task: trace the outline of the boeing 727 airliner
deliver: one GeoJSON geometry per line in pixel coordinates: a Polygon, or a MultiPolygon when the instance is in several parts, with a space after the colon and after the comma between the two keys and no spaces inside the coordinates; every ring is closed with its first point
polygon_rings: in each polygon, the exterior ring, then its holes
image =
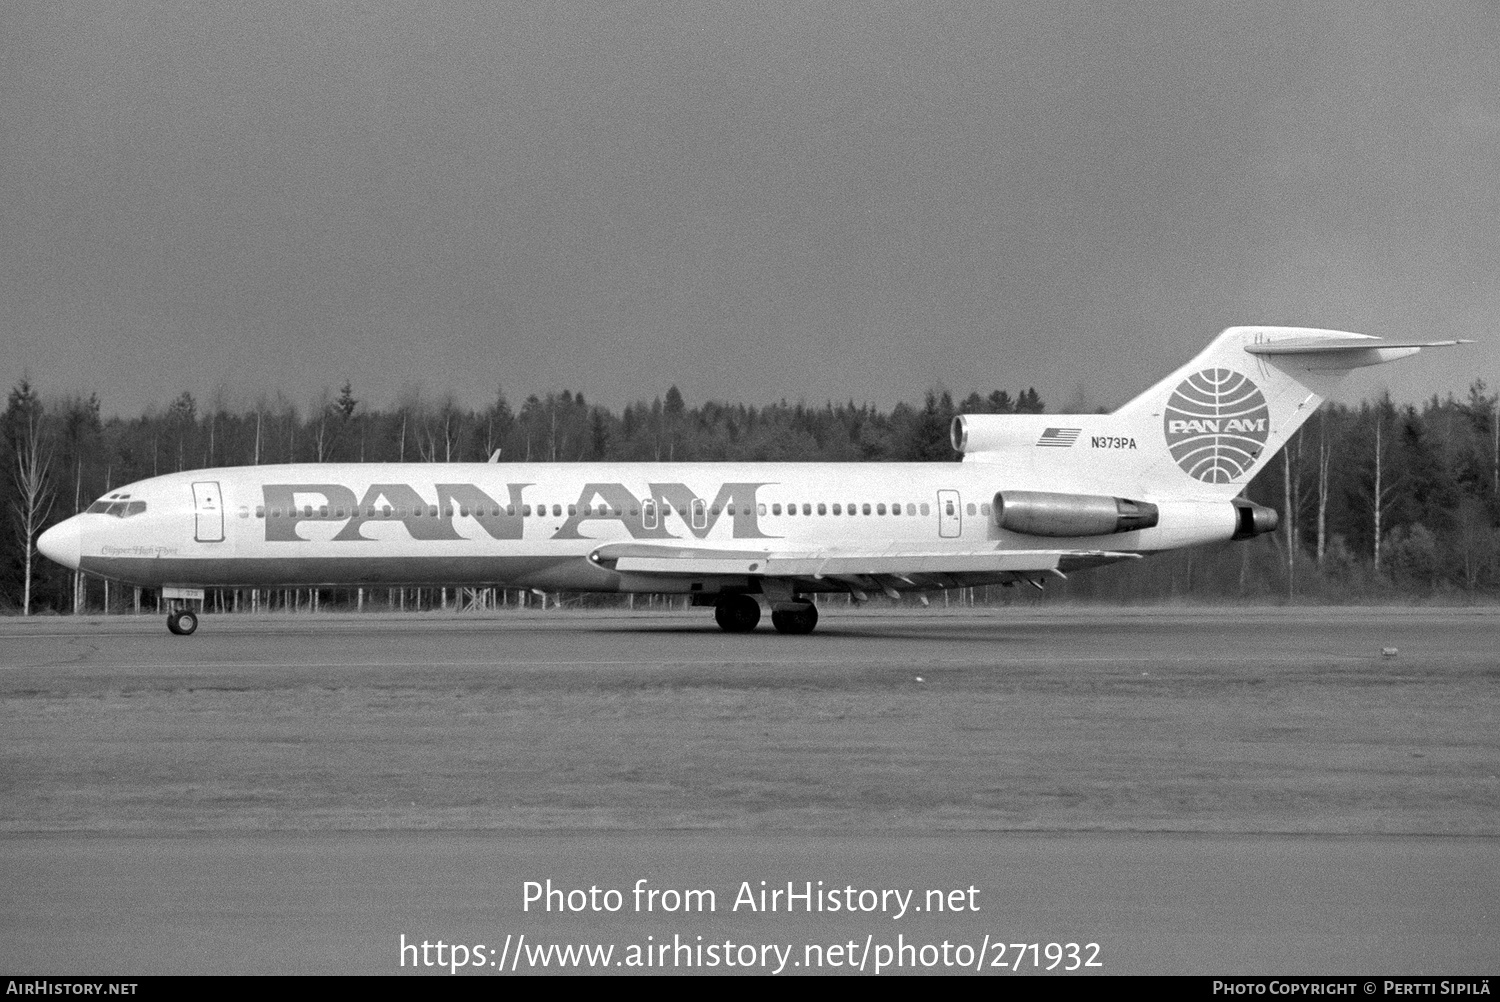
{"type": "Polygon", "coordinates": [[[37,547],[50,559],[88,574],[163,591],[171,632],[190,635],[198,625],[191,603],[211,587],[402,585],[490,585],[576,591],[685,594],[714,609],[719,626],[732,633],[755,629],[765,602],[777,631],[796,634],[815,629],[817,593],[884,594],[1031,581],[1175,548],[1251,537],[1275,529],[1278,514],[1239,495],[1347,372],[1460,341],[1392,341],[1339,331],[1283,327],[1234,327],[1223,332],[1196,358],[1112,414],[1075,415],[964,415],[954,419],[953,440],[964,462],[905,464],[618,463],[534,464],[311,464],[203,469],[155,477],[116,490],[41,535],[37,547]]]}

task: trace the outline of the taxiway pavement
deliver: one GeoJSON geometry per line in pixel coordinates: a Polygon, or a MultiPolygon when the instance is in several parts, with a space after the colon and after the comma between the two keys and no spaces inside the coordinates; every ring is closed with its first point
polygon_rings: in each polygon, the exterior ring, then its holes
{"type": "Polygon", "coordinates": [[[477,944],[507,933],[625,943],[675,932],[803,943],[908,930],[926,936],[1101,943],[1109,971],[1493,973],[1498,963],[1493,902],[1500,898],[1500,663],[1495,610],[983,610],[972,614],[828,613],[813,637],[720,634],[704,611],[667,615],[205,617],[197,636],[172,638],[154,616],[0,622],[0,852],[5,902],[0,966],[29,973],[212,971],[399,971],[399,935],[477,944]],[[859,886],[979,887],[993,911],[889,920],[865,916],[595,915],[539,916],[521,910],[520,882],[544,878],[625,888],[638,878],[729,893],[743,880],[826,881],[859,886]]]}

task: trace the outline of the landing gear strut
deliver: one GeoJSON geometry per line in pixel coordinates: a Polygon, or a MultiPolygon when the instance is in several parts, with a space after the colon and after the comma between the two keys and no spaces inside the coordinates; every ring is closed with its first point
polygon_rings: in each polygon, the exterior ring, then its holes
{"type": "Polygon", "coordinates": [[[786,634],[809,634],[815,629],[818,619],[817,607],[812,603],[805,600],[789,603],[783,603],[773,607],[772,622],[777,631],[786,634]]]}
{"type": "Polygon", "coordinates": [[[167,615],[167,627],[170,633],[177,635],[191,635],[197,629],[198,619],[195,613],[188,609],[173,609],[167,615]]]}
{"type": "Polygon", "coordinates": [[[715,620],[723,631],[735,633],[748,632],[754,630],[761,616],[760,606],[756,599],[751,596],[743,594],[727,594],[720,597],[715,604],[715,620]]]}

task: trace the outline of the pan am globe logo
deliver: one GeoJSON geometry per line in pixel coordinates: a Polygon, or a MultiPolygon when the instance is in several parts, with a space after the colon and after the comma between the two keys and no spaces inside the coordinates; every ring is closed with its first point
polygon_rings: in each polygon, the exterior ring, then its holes
{"type": "Polygon", "coordinates": [[[1257,386],[1245,376],[1230,369],[1214,368],[1199,371],[1182,382],[1168,400],[1164,416],[1165,439],[1172,456],[1183,470],[1199,481],[1216,484],[1233,482],[1248,471],[1262,452],[1269,433],[1269,411],[1265,398],[1257,386]]]}

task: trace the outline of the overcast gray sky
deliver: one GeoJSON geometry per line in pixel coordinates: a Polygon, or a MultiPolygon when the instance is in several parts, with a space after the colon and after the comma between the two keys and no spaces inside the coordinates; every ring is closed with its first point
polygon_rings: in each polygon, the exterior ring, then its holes
{"type": "Polygon", "coordinates": [[[0,15],[0,377],[12,386],[25,370],[46,394],[98,391],[106,413],[133,414],[189,390],[206,399],[222,386],[233,404],[280,390],[302,405],[345,379],[377,407],[413,390],[482,406],[500,385],[512,400],[567,387],[613,407],[679,386],[688,399],[915,401],[930,384],[956,392],[1036,386],[1055,409],[1082,384],[1093,403],[1117,404],[1183,361],[1223,326],[1286,322],[1388,335],[1485,339],[1357,378],[1346,397],[1389,383],[1400,400],[1463,391],[1476,375],[1500,382],[1500,10],[1495,3],[873,4],[356,3],[3,2],[0,15]]]}

